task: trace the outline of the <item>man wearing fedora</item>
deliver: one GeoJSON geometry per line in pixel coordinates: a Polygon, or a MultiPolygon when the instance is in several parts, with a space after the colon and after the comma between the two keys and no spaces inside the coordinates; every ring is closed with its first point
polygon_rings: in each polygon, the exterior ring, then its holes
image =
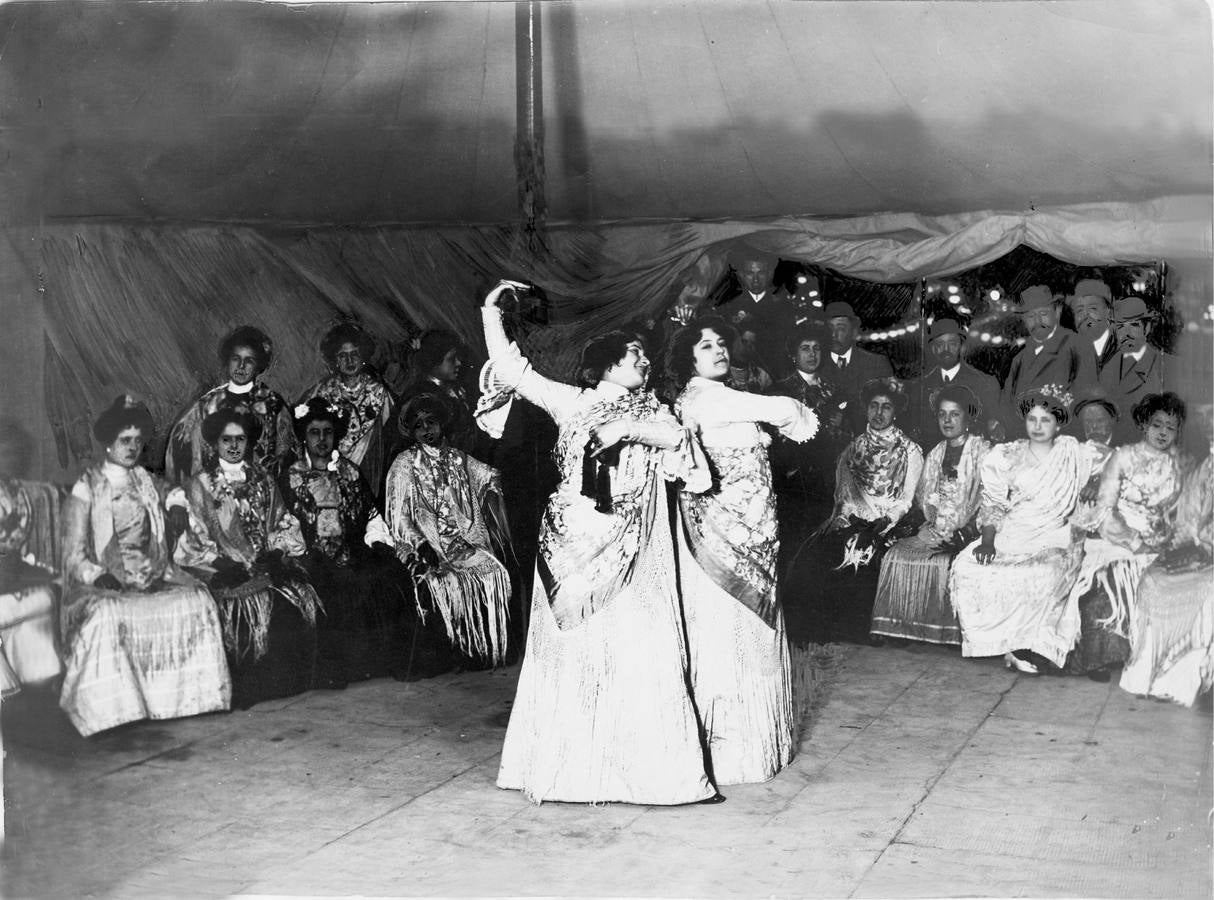
{"type": "Polygon", "coordinates": [[[1073,294],[1067,298],[1067,303],[1073,313],[1076,332],[1079,337],[1091,342],[1098,375],[1105,365],[1118,352],[1117,339],[1113,332],[1110,322],[1112,295],[1110,288],[1105,282],[1097,279],[1083,279],[1077,282],[1073,294]]]}
{"type": "Polygon", "coordinates": [[[730,250],[728,260],[730,269],[740,288],[739,292],[726,298],[717,305],[714,314],[722,317],[741,332],[744,327],[754,332],[756,337],[757,363],[773,376],[784,375],[788,368],[783,359],[783,339],[796,322],[795,309],[785,291],[775,288],[772,283],[776,260],[773,256],[748,245],[740,244],[730,250]]]}
{"type": "MultiPolygon", "coordinates": [[[[1097,382],[1096,363],[1092,347],[1059,324],[1060,303],[1047,285],[1034,285],[1022,292],[1019,299],[1019,310],[1029,334],[1026,344],[1014,357],[1002,390],[1002,409],[1007,422],[1019,420],[1016,398],[1026,391],[1043,387],[1048,384],[1056,385],[1061,391],[1075,393],[1097,382]]],[[[1008,437],[1020,437],[1019,432],[1008,437]]]]}
{"type": "MultiPolygon", "coordinates": [[[[1123,411],[1132,411],[1134,405],[1146,394],[1179,388],[1174,357],[1161,351],[1147,343],[1147,332],[1152,316],[1143,299],[1137,296],[1130,296],[1117,301],[1113,309],[1113,320],[1118,342],[1118,352],[1100,374],[1099,383],[1111,400],[1123,411]]],[[[1118,424],[1117,437],[1124,442],[1135,440],[1135,427],[1130,416],[1125,416],[1118,424]]]]}
{"type": "Polygon", "coordinates": [[[891,377],[894,371],[887,357],[866,351],[854,344],[862,326],[850,304],[837,300],[826,305],[824,315],[830,333],[831,345],[830,351],[820,370],[821,377],[836,386],[848,404],[845,419],[854,434],[864,429],[865,412],[859,403],[861,387],[873,379],[891,377]]]}
{"type": "Polygon", "coordinates": [[[962,350],[966,337],[966,332],[957,320],[945,317],[934,320],[930,327],[928,349],[936,366],[910,383],[907,390],[912,404],[912,421],[917,432],[914,437],[930,449],[938,442],[939,436],[931,398],[948,384],[956,384],[968,388],[981,405],[985,422],[982,427],[986,435],[994,441],[1003,441],[1005,428],[1000,422],[1000,387],[995,378],[972,367],[962,359],[962,350]]]}

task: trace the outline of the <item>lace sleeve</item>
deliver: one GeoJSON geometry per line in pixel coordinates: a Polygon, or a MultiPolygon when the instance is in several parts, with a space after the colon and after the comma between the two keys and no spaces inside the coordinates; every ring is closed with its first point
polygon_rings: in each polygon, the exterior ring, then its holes
{"type": "Polygon", "coordinates": [[[981,468],[982,493],[977,522],[979,528],[994,527],[997,531],[1010,509],[1010,480],[1009,473],[1011,462],[1008,457],[1015,444],[1005,444],[995,448],[984,458],[981,468]]]}

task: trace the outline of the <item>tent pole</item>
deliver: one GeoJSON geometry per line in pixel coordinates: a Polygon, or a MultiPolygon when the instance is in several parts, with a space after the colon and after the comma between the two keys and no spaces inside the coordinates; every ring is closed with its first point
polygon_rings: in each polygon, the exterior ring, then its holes
{"type": "Polygon", "coordinates": [[[537,0],[515,0],[516,69],[516,129],[515,158],[520,216],[527,249],[535,253],[542,247],[542,233],[546,217],[543,104],[541,3],[537,0]]]}

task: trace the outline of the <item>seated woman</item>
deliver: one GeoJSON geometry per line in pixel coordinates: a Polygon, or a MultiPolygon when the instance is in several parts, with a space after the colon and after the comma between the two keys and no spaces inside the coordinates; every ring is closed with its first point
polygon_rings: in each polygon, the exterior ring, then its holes
{"type": "MultiPolygon", "coordinates": [[[[1136,607],[1130,621],[1131,656],[1122,673],[1119,686],[1128,692],[1172,701],[1189,706],[1214,683],[1214,451],[1186,479],[1176,507],[1173,538],[1148,569],[1138,587],[1136,607]]],[[[1196,417],[1203,424],[1206,438],[1214,448],[1214,408],[1206,404],[1196,417]]]]}
{"type": "Polygon", "coordinates": [[[869,641],[872,607],[883,554],[889,543],[909,528],[902,520],[910,511],[923,466],[923,451],[895,424],[897,413],[905,409],[907,400],[900,383],[892,377],[868,381],[860,391],[867,418],[867,430],[852,440],[838,459],[835,476],[835,503],[830,517],[791,557],[786,576],[790,639],[795,643],[845,640],[860,643],[869,641]]]}
{"type": "Polygon", "coordinates": [[[819,425],[816,415],[799,401],[786,397],[755,396],[730,387],[733,329],[719,318],[706,318],[691,322],[672,337],[667,363],[673,384],[681,388],[674,410],[686,427],[697,430],[715,478],[712,491],[680,493],[679,570],[686,627],[692,693],[703,724],[714,779],[717,785],[767,782],[792,759],[795,727],[790,653],[776,585],[777,527],[768,451],[771,439],[764,427],[772,427],[789,440],[804,442],[813,438],[819,425]]]}
{"type": "Polygon", "coordinates": [[[414,574],[420,592],[419,603],[441,618],[450,641],[459,652],[483,665],[504,665],[507,649],[507,619],[511,590],[510,573],[494,553],[496,540],[500,554],[509,544],[498,473],[447,443],[445,435],[450,407],[436,394],[420,393],[405,401],[400,414],[400,430],[408,445],[391,465],[385,492],[386,528],[377,524],[368,533],[368,540],[389,543],[414,574]]]}
{"type": "Polygon", "coordinates": [[[30,459],[31,443],[28,434],[17,420],[0,419],[0,695],[17,691],[23,685],[49,681],[63,670],[56,648],[55,626],[58,616],[58,591],[54,584],[55,573],[43,564],[53,563],[53,554],[36,545],[50,541],[39,541],[38,526],[45,528],[44,538],[51,538],[52,510],[44,508],[35,513],[36,497],[31,498],[32,484],[17,481],[30,459]]]}
{"type": "Polygon", "coordinates": [[[929,452],[914,498],[925,519],[916,534],[897,541],[882,561],[871,627],[873,635],[943,644],[961,644],[961,630],[947,591],[951,561],[978,533],[974,522],[981,496],[980,467],[991,446],[983,436],[969,433],[973,423],[981,422],[982,409],[974,393],[965,385],[949,384],[930,398],[943,439],[929,452]]]}
{"type": "Polygon", "coordinates": [[[1185,422],[1185,405],[1175,393],[1145,395],[1132,409],[1133,418],[1144,436],[1138,443],[1117,448],[1103,470],[1097,505],[1098,536],[1085,540],[1083,565],[1071,595],[1078,604],[1081,622],[1080,640],[1067,661],[1067,673],[1087,674],[1095,680],[1109,681],[1112,669],[1130,658],[1129,630],[1139,579],[1158,553],[1168,545],[1172,530],[1170,515],[1183,483],[1176,440],[1185,422]]]}
{"type": "Polygon", "coordinates": [[[321,341],[320,351],[332,374],[320,381],[305,393],[302,403],[318,396],[334,405],[342,412],[347,426],[337,448],[343,458],[354,464],[362,473],[373,494],[380,496],[387,463],[388,437],[384,431],[392,418],[393,401],[387,387],[368,367],[374,348],[374,340],[360,327],[352,323],[344,323],[331,328],[321,341]]]}
{"type": "Polygon", "coordinates": [[[1028,674],[1036,674],[1048,665],[1062,666],[1079,633],[1079,611],[1068,599],[1082,560],[1082,543],[1073,539],[1070,522],[1091,467],[1091,459],[1075,438],[1059,434],[1068,419],[1072,396],[1056,384],[1021,393],[1017,407],[1024,418],[1027,438],[995,446],[987,455],[981,466],[982,497],[977,521],[982,537],[955,557],[948,588],[962,628],[962,655],[969,657],[1004,655],[1008,665],[1028,674]]]}
{"type": "Polygon", "coordinates": [[[202,423],[207,416],[221,409],[237,410],[257,419],[260,426],[259,436],[251,450],[251,458],[267,471],[277,472],[281,459],[294,450],[294,439],[289,409],[282,397],[259,380],[273,359],[273,343],[263,332],[253,326],[241,326],[227,335],[218,346],[218,357],[228,379],[225,383],[207,391],[189,405],[171,429],[166,447],[165,474],[172,484],[180,484],[214,462],[214,454],[201,433],[202,423]]]}
{"type": "Polygon", "coordinates": [[[64,568],[66,591],[60,620],[66,667],[59,703],[82,736],[145,718],[166,719],[228,709],[231,689],[220,620],[209,592],[173,561],[175,541],[189,519],[181,490],[169,492],[138,463],[154,423],[145,405],[120,396],[97,420],[93,433],[105,449],[105,461],[86,469],[74,486],[64,512],[64,568]]]}
{"type": "Polygon", "coordinates": [[[298,519],[308,551],[302,562],[326,609],[318,623],[322,671],[334,667],[339,680],[354,681],[390,674],[402,680],[436,674],[450,668],[448,651],[440,627],[427,629],[418,620],[415,592],[409,572],[398,561],[383,518],[359,469],[337,451],[347,422],[340,408],[319,396],[294,408],[296,436],[304,450],[300,459],[293,461],[278,480],[287,510],[298,519]]]}
{"type": "Polygon", "coordinates": [[[260,701],[293,695],[316,686],[342,687],[335,672],[325,673],[331,680],[318,683],[316,622],[323,606],[297,560],[306,550],[298,521],[287,511],[275,482],[253,458],[260,431],[260,420],[237,410],[226,407],[207,416],[200,427],[212,461],[186,483],[191,509],[190,530],[183,540],[193,565],[205,571],[223,623],[224,641],[232,674],[232,705],[243,710],[260,701]]]}

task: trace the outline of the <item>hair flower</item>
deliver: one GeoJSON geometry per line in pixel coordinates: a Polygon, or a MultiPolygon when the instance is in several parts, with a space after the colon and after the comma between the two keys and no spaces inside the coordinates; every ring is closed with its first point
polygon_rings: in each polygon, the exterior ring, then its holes
{"type": "Polygon", "coordinates": [[[309,412],[309,405],[306,403],[301,403],[296,405],[293,410],[295,418],[299,419],[304,417],[309,412]]]}

